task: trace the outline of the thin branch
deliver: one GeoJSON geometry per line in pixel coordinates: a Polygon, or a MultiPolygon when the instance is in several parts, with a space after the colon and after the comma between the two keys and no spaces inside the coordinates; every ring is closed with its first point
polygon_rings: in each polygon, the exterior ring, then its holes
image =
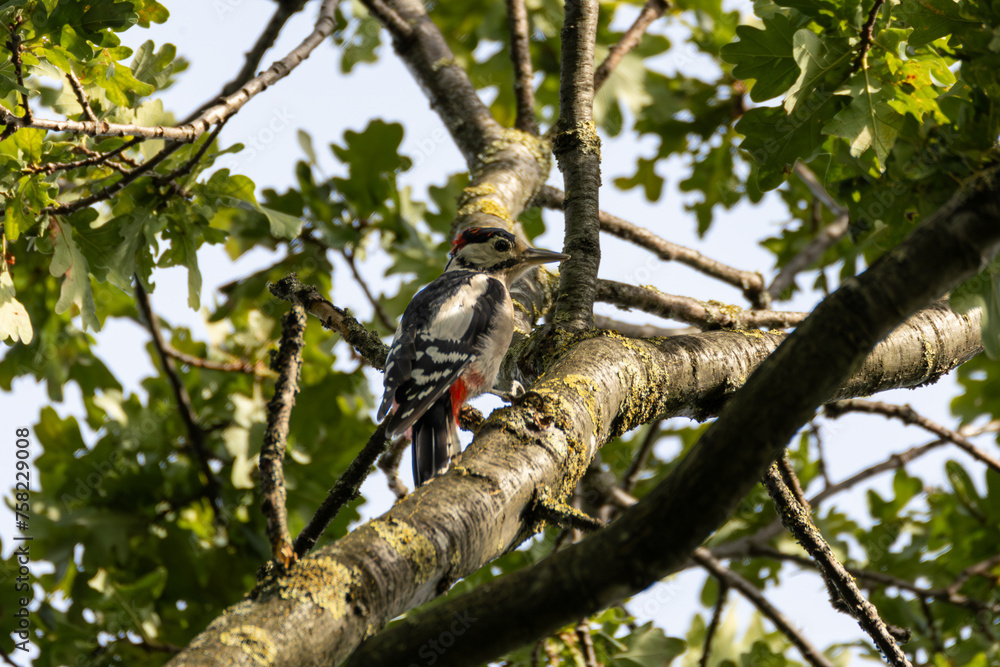
{"type": "Polygon", "coordinates": [[[538,127],[535,118],[533,82],[533,72],[531,59],[529,34],[530,30],[528,14],[523,0],[506,0],[507,16],[510,35],[510,53],[515,75],[514,88],[517,108],[515,125],[517,129],[537,135],[538,127]]]}
{"type": "Polygon", "coordinates": [[[388,347],[375,332],[368,331],[347,311],[335,306],[321,295],[315,287],[302,285],[293,272],[276,283],[269,285],[269,289],[273,295],[284,300],[298,300],[307,312],[319,318],[325,328],[338,331],[347,343],[353,346],[359,355],[378,370],[383,370],[388,351],[388,347]]]}
{"type": "Polygon", "coordinates": [[[618,320],[605,316],[595,314],[594,320],[596,328],[605,330],[616,331],[627,337],[634,338],[646,338],[669,337],[692,334],[701,331],[696,327],[662,327],[650,324],[636,324],[618,320]]]}
{"type": "Polygon", "coordinates": [[[714,577],[738,591],[766,617],[795,645],[808,663],[816,667],[833,667],[833,663],[816,647],[803,636],[790,620],[775,607],[770,602],[753,584],[726,567],[705,548],[699,547],[692,553],[692,560],[705,569],[714,577]]]}
{"type": "Polygon", "coordinates": [[[21,55],[22,50],[22,41],[20,36],[17,31],[24,19],[18,14],[13,23],[9,26],[10,34],[10,39],[6,44],[7,48],[11,51],[11,59],[15,72],[16,84],[26,91],[20,93],[21,105],[23,109],[23,116],[17,120],[27,123],[31,123],[34,119],[29,103],[29,95],[24,86],[23,67],[21,55]]]}
{"type": "MultiPolygon", "coordinates": [[[[601,230],[650,251],[663,261],[676,261],[740,289],[748,300],[756,307],[767,307],[768,301],[764,280],[760,273],[740,270],[706,257],[697,251],[668,241],[639,226],[604,211],[599,211],[598,216],[601,230]]],[[[551,186],[544,186],[535,196],[532,202],[536,205],[558,210],[563,210],[565,199],[565,193],[551,186]]]]}
{"type": "Polygon", "coordinates": [[[833,212],[836,218],[832,223],[824,228],[784,266],[767,289],[770,299],[776,299],[789,287],[794,283],[795,276],[805,270],[821,257],[829,248],[839,242],[849,230],[849,211],[831,196],[812,170],[798,160],[793,167],[794,172],[808,188],[815,198],[833,212]]]}
{"type": "Polygon", "coordinates": [[[311,33],[294,49],[288,55],[272,64],[266,71],[250,80],[234,93],[207,109],[190,122],[176,127],[152,126],[86,121],[63,121],[16,116],[4,108],[0,108],[0,122],[16,128],[29,127],[60,132],[68,132],[93,136],[127,136],[151,139],[167,139],[190,144],[212,127],[235,114],[254,97],[285,77],[310,55],[331,33],[335,25],[334,12],[337,4],[336,0],[324,0],[316,23],[311,33]]]}
{"type": "Polygon", "coordinates": [[[608,280],[598,280],[597,301],[610,303],[625,309],[635,308],[664,318],[690,323],[704,330],[726,328],[743,330],[761,328],[773,329],[794,327],[806,318],[809,313],[763,310],[744,310],[738,307],[714,302],[704,302],[688,297],[665,294],[651,289],[608,280]]]}
{"type": "Polygon", "coordinates": [[[371,15],[379,20],[396,39],[405,40],[412,36],[413,29],[409,23],[392,7],[388,5],[382,0],[362,0],[362,2],[368,10],[371,15]]]}
{"type": "Polygon", "coordinates": [[[829,248],[841,240],[849,229],[849,216],[844,214],[822,229],[813,240],[809,243],[784,265],[767,289],[770,300],[778,299],[781,294],[794,283],[795,276],[805,270],[821,257],[829,248]]]}
{"type": "Polygon", "coordinates": [[[947,428],[919,414],[908,404],[900,406],[882,402],[857,399],[849,399],[826,405],[825,412],[832,417],[837,417],[847,412],[863,412],[873,414],[878,414],[897,419],[908,425],[916,425],[946,441],[951,442],[998,473],[1000,473],[1000,461],[985,451],[976,446],[959,432],[947,428]]]}
{"type": "MultiPolygon", "coordinates": [[[[107,162],[116,169],[119,169],[120,165],[111,164],[110,160],[143,140],[133,139],[113,150],[106,153],[98,153],[90,150],[83,146],[79,146],[75,148],[90,157],[76,161],[63,163],[51,162],[40,165],[30,165],[24,168],[30,173],[45,173],[50,174],[62,170],[70,170],[83,167],[101,164],[107,162]]],[[[120,159],[133,167],[139,166],[132,160],[123,156],[120,159]]]]}
{"type": "Polygon", "coordinates": [[[802,507],[804,512],[809,515],[812,515],[812,510],[799,480],[795,473],[788,455],[788,451],[786,449],[782,456],[776,461],[776,465],[786,486],[790,489],[797,501],[802,507]]]}
{"type": "Polygon", "coordinates": [[[575,630],[580,647],[584,657],[584,667],[599,667],[589,624],[586,619],[582,619],[577,625],[575,630]]]}
{"type": "Polygon", "coordinates": [[[720,623],[723,611],[728,597],[729,585],[725,579],[717,579],[719,586],[718,599],[713,611],[712,617],[706,631],[701,658],[699,660],[699,667],[709,667],[709,662],[711,654],[711,647],[712,641],[720,623]]]}
{"type": "Polygon", "coordinates": [[[404,436],[399,436],[381,456],[378,461],[378,468],[385,474],[389,488],[393,493],[398,501],[408,495],[408,490],[405,484],[401,481],[398,470],[402,456],[409,444],[409,439],[404,436]]]}
{"type": "Polygon", "coordinates": [[[646,0],[645,4],[634,22],[622,36],[618,43],[613,46],[604,60],[594,74],[594,90],[599,90],[608,77],[617,66],[625,55],[635,48],[650,25],[664,14],[668,6],[666,0],[646,0]]]}
{"type": "Polygon", "coordinates": [[[302,353],[306,323],[305,309],[299,302],[293,302],[289,311],[282,317],[282,335],[278,353],[274,361],[274,368],[279,374],[274,390],[274,394],[267,407],[268,419],[259,458],[261,497],[261,509],[266,519],[266,530],[271,546],[273,559],[285,569],[295,562],[296,556],[292,548],[287,519],[286,494],[283,466],[292,408],[294,407],[302,364],[302,353]]]}
{"type": "Polygon", "coordinates": [[[211,455],[207,445],[205,432],[198,423],[188,392],[179,376],[173,359],[165,352],[166,344],[161,332],[158,318],[152,310],[148,296],[138,277],[134,277],[135,295],[137,306],[150,332],[154,348],[164,373],[170,385],[188,436],[188,442],[200,469],[206,480],[206,492],[214,511],[215,520],[218,525],[225,525],[224,509],[220,493],[221,485],[210,466],[211,455]]]}
{"type": "MultiPolygon", "coordinates": [[[[990,571],[1000,564],[1000,555],[996,555],[964,569],[958,576],[952,584],[948,586],[945,590],[949,596],[956,595],[962,586],[973,576],[991,576],[990,571]]],[[[996,608],[1000,608],[999,604],[996,608]]]]}
{"type": "Polygon", "coordinates": [[[639,474],[646,465],[651,454],[653,447],[659,439],[661,435],[660,426],[663,420],[656,420],[649,425],[649,429],[644,437],[639,449],[632,461],[629,467],[624,474],[621,481],[621,489],[627,492],[631,492],[637,482],[639,474]]]}
{"type": "Polygon", "coordinates": [[[215,126],[192,157],[183,164],[166,174],[158,175],[153,178],[153,182],[158,185],[162,185],[170,182],[177,178],[187,175],[201,160],[209,148],[212,146],[228,119],[225,119],[215,126]]]}
{"type": "Polygon", "coordinates": [[[368,284],[360,273],[356,264],[354,253],[344,248],[341,253],[349,267],[355,280],[361,288],[368,301],[372,306],[376,317],[383,326],[389,331],[395,331],[395,326],[385,311],[382,305],[370,290],[368,284]]]}
{"type": "Polygon", "coordinates": [[[167,146],[151,159],[123,176],[119,180],[94,194],[74,201],[68,204],[57,203],[44,208],[39,213],[46,214],[67,215],[102,201],[109,199],[144,174],[153,169],[172,154],[181,148],[184,144],[176,142],[167,146]]]}
{"type": "Polygon", "coordinates": [[[913,667],[880,617],[877,610],[863,595],[850,575],[836,557],[805,511],[785,484],[777,465],[772,465],[764,475],[764,482],[784,525],[816,562],[824,578],[837,593],[845,605],[844,609],[858,621],[862,628],[873,640],[889,664],[895,667],[913,667]]]}
{"type": "Polygon", "coordinates": [[[561,36],[562,48],[559,103],[560,113],[552,135],[552,149],[564,178],[564,190],[570,194],[564,203],[566,221],[564,251],[571,256],[561,267],[559,293],[556,301],[553,321],[557,328],[574,332],[593,328],[593,305],[597,292],[597,275],[600,262],[599,213],[600,159],[600,142],[593,119],[594,76],[593,72],[594,52],[598,15],[598,2],[594,0],[567,0],[561,36]]]}
{"type": "MultiPolygon", "coordinates": [[[[908,580],[882,572],[854,567],[846,568],[850,575],[865,583],[865,587],[869,588],[876,584],[888,587],[894,587],[911,593],[921,599],[932,599],[976,612],[985,610],[993,612],[1000,611],[1000,604],[991,604],[959,594],[954,583],[945,588],[930,588],[920,586],[908,580]]],[[[801,555],[788,553],[766,545],[748,542],[745,549],[739,552],[726,550],[720,554],[718,549],[711,549],[714,556],[723,558],[746,557],[760,557],[789,562],[814,570],[819,570],[819,565],[812,559],[801,555]]],[[[981,563],[974,567],[984,565],[981,563]]]]}
{"type": "Polygon", "coordinates": [[[294,544],[294,552],[298,558],[304,557],[313,547],[343,506],[359,496],[358,491],[373,466],[388,444],[385,434],[384,424],[379,424],[370,438],[358,455],[336,481],[329,493],[308,524],[297,537],[294,544]]]}
{"type": "Polygon", "coordinates": [[[265,27],[250,50],[245,55],[245,62],[238,74],[222,88],[220,94],[202,105],[190,114],[183,124],[191,122],[197,118],[201,113],[226,97],[233,94],[257,74],[260,63],[266,53],[274,44],[283,27],[292,16],[303,8],[306,0],[281,0],[276,3],[275,10],[265,27]]]}
{"type": "Polygon", "coordinates": [[[237,358],[230,361],[215,361],[187,354],[167,344],[163,350],[166,354],[183,364],[208,370],[227,372],[236,372],[261,376],[274,376],[273,372],[266,369],[262,363],[237,358]]]}
{"type": "Polygon", "coordinates": [[[82,107],[83,113],[88,120],[92,122],[98,122],[98,118],[91,107],[81,83],[74,73],[71,71],[66,73],[67,78],[80,106],[82,107]]]}
{"type": "Polygon", "coordinates": [[[879,10],[884,3],[884,0],[874,0],[873,5],[868,15],[867,20],[861,30],[861,39],[858,46],[859,52],[852,64],[851,74],[855,73],[863,66],[867,66],[867,54],[873,43],[873,30],[879,10]]]}

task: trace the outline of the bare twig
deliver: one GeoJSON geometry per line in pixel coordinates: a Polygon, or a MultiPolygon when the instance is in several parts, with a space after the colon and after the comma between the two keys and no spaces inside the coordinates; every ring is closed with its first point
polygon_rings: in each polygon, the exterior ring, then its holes
{"type": "Polygon", "coordinates": [[[808,663],[817,667],[833,667],[833,663],[816,647],[803,636],[790,620],[775,607],[770,602],[753,584],[726,567],[705,548],[699,547],[692,553],[692,560],[705,569],[713,576],[738,591],[766,617],[798,648],[803,657],[808,663]]]}
{"type": "Polygon", "coordinates": [[[706,631],[701,658],[699,660],[699,667],[709,667],[709,662],[711,654],[711,647],[712,641],[720,623],[723,611],[728,597],[729,585],[725,579],[717,579],[719,587],[717,603],[714,608],[712,617],[706,631]]]}
{"type": "Polygon", "coordinates": [[[358,490],[378,458],[385,449],[388,442],[386,438],[384,424],[379,424],[359,454],[339,477],[331,490],[308,524],[297,537],[294,544],[294,552],[298,558],[305,556],[312,548],[343,506],[358,496],[358,490]]]}
{"type": "MultiPolygon", "coordinates": [[[[90,157],[76,161],[63,163],[51,162],[40,165],[29,165],[24,169],[31,173],[44,173],[51,174],[57,171],[68,170],[109,162],[114,158],[143,140],[134,139],[113,150],[106,153],[96,153],[81,145],[75,148],[90,157]]],[[[134,167],[138,166],[133,159],[122,156],[120,159],[134,167]]],[[[120,165],[111,164],[116,170],[120,170],[120,165]]]]}
{"type": "Polygon", "coordinates": [[[274,12],[263,30],[252,47],[245,55],[245,63],[237,75],[223,87],[219,94],[211,100],[203,104],[186,118],[183,124],[194,121],[204,111],[238,90],[248,81],[256,75],[261,61],[266,53],[274,44],[277,38],[287,21],[305,5],[305,0],[282,0],[277,2],[274,12]]]}
{"type": "Polygon", "coordinates": [[[266,529],[271,546],[273,559],[285,569],[295,562],[296,555],[292,548],[287,520],[286,495],[283,467],[291,414],[295,401],[302,364],[302,353],[306,323],[305,309],[299,302],[292,302],[290,311],[282,317],[282,337],[277,356],[274,361],[274,368],[279,374],[272,399],[268,403],[268,421],[260,454],[261,508],[267,522],[266,529]]]}
{"type": "Polygon", "coordinates": [[[802,507],[806,514],[812,515],[811,506],[805,497],[805,493],[797,476],[795,473],[786,449],[785,453],[776,462],[777,467],[786,486],[791,490],[797,501],[802,507]]]}
{"type": "Polygon", "coordinates": [[[764,482],[773,500],[784,525],[816,562],[826,581],[844,603],[844,609],[858,621],[862,628],[873,640],[889,664],[895,667],[913,667],[872,604],[865,598],[850,575],[836,557],[801,505],[784,482],[777,465],[772,465],[764,475],[764,482]]]}
{"type": "Polygon", "coordinates": [[[692,298],[666,294],[651,289],[608,280],[599,280],[597,300],[610,303],[622,308],[637,308],[645,312],[665,318],[686,322],[706,330],[724,328],[743,329],[766,328],[771,329],[792,327],[800,323],[809,314],[783,311],[759,310],[744,310],[738,307],[714,302],[702,302],[692,298]]]}
{"type": "Polygon", "coordinates": [[[98,119],[90,105],[81,83],[74,73],[71,71],[66,73],[67,78],[80,106],[82,107],[83,113],[88,120],[97,123],[98,119]]]}
{"type": "MultiPolygon", "coordinates": [[[[912,593],[920,599],[932,599],[976,612],[981,611],[995,612],[1000,610],[1000,604],[992,604],[977,600],[958,593],[961,584],[957,578],[958,587],[953,584],[945,588],[936,589],[920,586],[911,581],[882,572],[853,567],[846,568],[850,575],[865,583],[865,587],[869,588],[876,584],[888,587],[893,587],[912,593]]],[[[819,569],[817,563],[810,558],[797,554],[788,553],[766,545],[749,542],[741,552],[725,551],[722,557],[729,558],[747,556],[760,557],[789,562],[815,570],[819,569]]],[[[716,549],[712,549],[713,556],[720,557],[716,549]]],[[[988,561],[972,567],[981,566],[988,561]]]]}
{"type": "Polygon", "coordinates": [[[376,18],[393,34],[394,38],[404,40],[412,34],[413,29],[409,23],[392,7],[388,5],[382,0],[361,0],[370,13],[376,18]]]}
{"type": "Polygon", "coordinates": [[[625,55],[637,46],[641,38],[651,24],[665,12],[668,7],[666,0],[646,0],[645,4],[634,22],[622,36],[618,43],[611,48],[607,56],[595,72],[594,79],[594,89],[599,90],[608,77],[617,66],[625,55]]]}
{"type": "Polygon", "coordinates": [[[573,194],[563,202],[566,220],[564,250],[571,257],[561,266],[560,283],[553,320],[557,328],[574,331],[593,328],[593,306],[597,291],[597,276],[600,259],[599,220],[600,142],[593,119],[594,74],[593,67],[598,14],[597,0],[567,0],[562,35],[562,50],[560,83],[560,114],[552,135],[553,152],[564,178],[564,190],[573,194]]]}
{"type": "Polygon", "coordinates": [[[948,586],[945,590],[949,596],[956,595],[962,586],[973,576],[990,576],[989,574],[992,569],[1000,565],[1000,555],[996,555],[964,569],[958,576],[952,584],[948,586]]]}
{"type": "Polygon", "coordinates": [[[530,30],[529,19],[523,0],[506,0],[508,24],[510,35],[510,53],[515,75],[514,88],[517,108],[515,128],[537,135],[538,127],[535,119],[533,81],[533,72],[531,59],[529,34],[530,30]]]}
{"type": "Polygon", "coordinates": [[[248,360],[235,358],[231,361],[215,361],[187,354],[167,344],[164,349],[166,354],[183,364],[204,369],[225,372],[237,372],[261,376],[272,376],[273,372],[266,369],[261,362],[252,362],[248,360]]]}
{"type": "Polygon", "coordinates": [[[378,461],[378,468],[383,471],[387,479],[388,486],[398,500],[404,498],[408,493],[408,489],[399,477],[398,469],[403,454],[409,444],[409,440],[404,436],[399,436],[381,456],[378,461]]]}
{"type": "Polygon", "coordinates": [[[586,619],[582,619],[577,625],[575,630],[580,647],[584,657],[584,663],[585,667],[599,667],[589,624],[586,619]]]}
{"type": "Polygon", "coordinates": [[[878,414],[897,419],[909,425],[916,425],[946,441],[951,442],[998,473],[1000,473],[1000,461],[985,451],[976,446],[959,432],[947,428],[919,414],[908,405],[895,405],[882,402],[859,399],[849,399],[826,405],[825,412],[832,417],[837,417],[847,412],[863,412],[873,414],[878,414]]]}
{"type": "Polygon", "coordinates": [[[324,0],[316,23],[312,32],[294,49],[288,55],[272,64],[266,71],[250,80],[233,93],[207,109],[190,122],[177,127],[145,126],[103,122],[38,119],[31,117],[17,117],[4,108],[0,108],[0,122],[16,128],[27,127],[95,136],[129,136],[150,139],[166,139],[187,143],[191,142],[207,132],[214,126],[238,112],[251,99],[285,77],[310,55],[312,51],[330,35],[334,26],[334,11],[337,4],[336,0],[324,0]]]}
{"type": "Polygon", "coordinates": [[[158,185],[162,185],[168,183],[189,173],[201,160],[207,151],[212,145],[228,120],[229,119],[225,119],[218,124],[205,139],[195,154],[182,165],[178,167],[166,174],[155,176],[152,180],[158,185]]]}
{"type": "Polygon", "coordinates": [[[861,39],[858,48],[859,52],[852,64],[851,73],[857,72],[862,66],[866,66],[867,60],[867,54],[870,49],[873,42],[873,30],[879,10],[884,3],[884,0],[874,0],[873,5],[868,15],[866,22],[861,30],[861,39]]]}
{"type": "Polygon", "coordinates": [[[696,327],[662,327],[650,324],[636,324],[617,320],[606,316],[594,314],[595,328],[616,331],[627,337],[636,338],[646,338],[669,337],[697,333],[701,330],[696,327]]]}
{"type": "Polygon", "coordinates": [[[301,285],[294,273],[269,286],[271,293],[284,300],[298,300],[309,313],[319,318],[325,328],[337,330],[347,343],[353,346],[360,356],[378,370],[384,369],[388,348],[377,334],[366,329],[347,311],[337,307],[320,295],[315,287],[301,285]]]}
{"type": "Polygon", "coordinates": [[[395,326],[385,311],[382,305],[370,290],[368,285],[359,271],[356,264],[354,253],[344,248],[341,253],[349,267],[355,280],[361,288],[367,299],[372,306],[376,317],[383,326],[389,331],[395,331],[395,326]]]}
{"type": "Polygon", "coordinates": [[[622,477],[620,488],[627,492],[631,492],[637,482],[638,476],[647,463],[653,447],[659,439],[661,434],[660,427],[662,420],[656,420],[649,425],[648,430],[640,446],[629,467],[622,477]]]}
{"type": "Polygon", "coordinates": [[[815,238],[803,248],[784,266],[767,289],[770,299],[777,299],[786,289],[792,285],[797,274],[805,270],[821,257],[828,249],[842,239],[848,231],[850,222],[848,209],[841,205],[831,196],[812,170],[797,160],[794,166],[794,171],[818,201],[825,205],[837,217],[834,221],[819,231],[815,238]]]}
{"type": "MultiPolygon", "coordinates": [[[[22,41],[20,36],[18,30],[23,20],[19,13],[10,27],[10,38],[6,45],[11,52],[11,59],[15,72],[16,83],[24,90],[23,66],[21,57],[22,47],[22,41]]],[[[20,120],[27,123],[33,122],[33,115],[29,104],[28,93],[26,90],[20,93],[21,105],[24,113],[20,120]]]]}
{"type": "Polygon", "coordinates": [[[173,359],[165,352],[166,344],[160,330],[158,318],[152,309],[148,296],[137,276],[134,278],[136,304],[151,334],[152,341],[162,368],[172,389],[181,417],[188,435],[188,442],[202,474],[205,478],[206,492],[214,511],[215,520],[218,525],[225,525],[224,509],[220,493],[221,485],[210,466],[211,454],[207,445],[205,432],[199,424],[187,390],[179,376],[173,359]]]}
{"type": "MultiPolygon", "coordinates": [[[[756,307],[767,307],[767,296],[764,280],[759,272],[742,271],[706,257],[697,251],[668,241],[639,226],[604,211],[599,211],[599,221],[601,230],[653,252],[660,259],[666,261],[676,261],[740,289],[751,303],[756,307]]],[[[565,193],[550,186],[544,186],[535,196],[533,201],[537,205],[562,211],[565,201],[565,193]]]]}

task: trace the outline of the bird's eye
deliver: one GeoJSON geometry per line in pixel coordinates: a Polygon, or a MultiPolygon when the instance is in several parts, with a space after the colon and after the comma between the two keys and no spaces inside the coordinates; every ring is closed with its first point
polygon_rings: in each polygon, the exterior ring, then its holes
{"type": "Polygon", "coordinates": [[[511,245],[509,241],[501,238],[494,241],[494,249],[498,252],[502,253],[507,252],[511,249],[511,245]]]}

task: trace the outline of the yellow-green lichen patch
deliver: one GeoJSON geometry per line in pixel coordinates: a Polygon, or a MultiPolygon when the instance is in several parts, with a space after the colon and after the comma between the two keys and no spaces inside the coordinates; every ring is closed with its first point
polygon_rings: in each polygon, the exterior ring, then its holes
{"type": "Polygon", "coordinates": [[[479,165],[488,165],[498,160],[501,153],[513,146],[518,144],[527,149],[543,173],[542,183],[551,169],[551,149],[549,143],[544,139],[523,131],[511,128],[504,128],[498,138],[491,142],[477,157],[479,165]]]}
{"type": "Polygon", "coordinates": [[[742,321],[742,316],[745,310],[738,306],[714,300],[709,300],[705,305],[718,311],[722,316],[718,318],[713,318],[713,320],[724,325],[731,325],[735,327],[740,327],[745,326],[742,321]]]}
{"type": "Polygon", "coordinates": [[[277,647],[268,634],[262,628],[252,625],[242,625],[234,629],[223,632],[220,636],[220,640],[225,646],[238,647],[251,658],[255,665],[272,665],[277,655],[277,647]]]}
{"type": "Polygon", "coordinates": [[[443,68],[448,66],[453,63],[453,58],[442,58],[431,64],[432,71],[436,72],[443,68]]]}
{"type": "Polygon", "coordinates": [[[503,204],[493,197],[481,197],[464,204],[458,211],[458,216],[466,216],[481,212],[498,218],[508,227],[513,224],[509,210],[503,204]]]}
{"type": "Polygon", "coordinates": [[[496,189],[494,185],[489,183],[483,183],[476,185],[471,185],[463,189],[462,193],[459,200],[459,206],[463,206],[471,200],[478,197],[485,197],[496,193],[496,189]]]}
{"type": "Polygon", "coordinates": [[[357,586],[361,571],[351,568],[331,558],[325,557],[303,559],[297,563],[278,583],[281,598],[313,603],[337,617],[346,616],[348,609],[347,596],[349,591],[357,586]]]}
{"type": "Polygon", "coordinates": [[[376,520],[370,523],[371,528],[397,553],[404,556],[414,570],[416,584],[420,585],[428,581],[437,568],[437,551],[430,539],[420,533],[412,526],[399,520],[390,518],[385,520],[376,520]]]}

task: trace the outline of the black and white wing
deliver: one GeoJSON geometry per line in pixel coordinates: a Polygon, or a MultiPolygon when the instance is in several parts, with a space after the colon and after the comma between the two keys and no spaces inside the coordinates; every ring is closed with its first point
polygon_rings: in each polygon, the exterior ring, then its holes
{"type": "Polygon", "coordinates": [[[387,357],[385,372],[385,391],[378,415],[380,420],[392,411],[386,423],[387,437],[395,437],[408,429],[445,393],[475,356],[477,345],[490,328],[497,310],[506,298],[506,290],[501,282],[482,273],[470,271],[451,271],[443,274],[415,296],[406,309],[387,357]]]}

